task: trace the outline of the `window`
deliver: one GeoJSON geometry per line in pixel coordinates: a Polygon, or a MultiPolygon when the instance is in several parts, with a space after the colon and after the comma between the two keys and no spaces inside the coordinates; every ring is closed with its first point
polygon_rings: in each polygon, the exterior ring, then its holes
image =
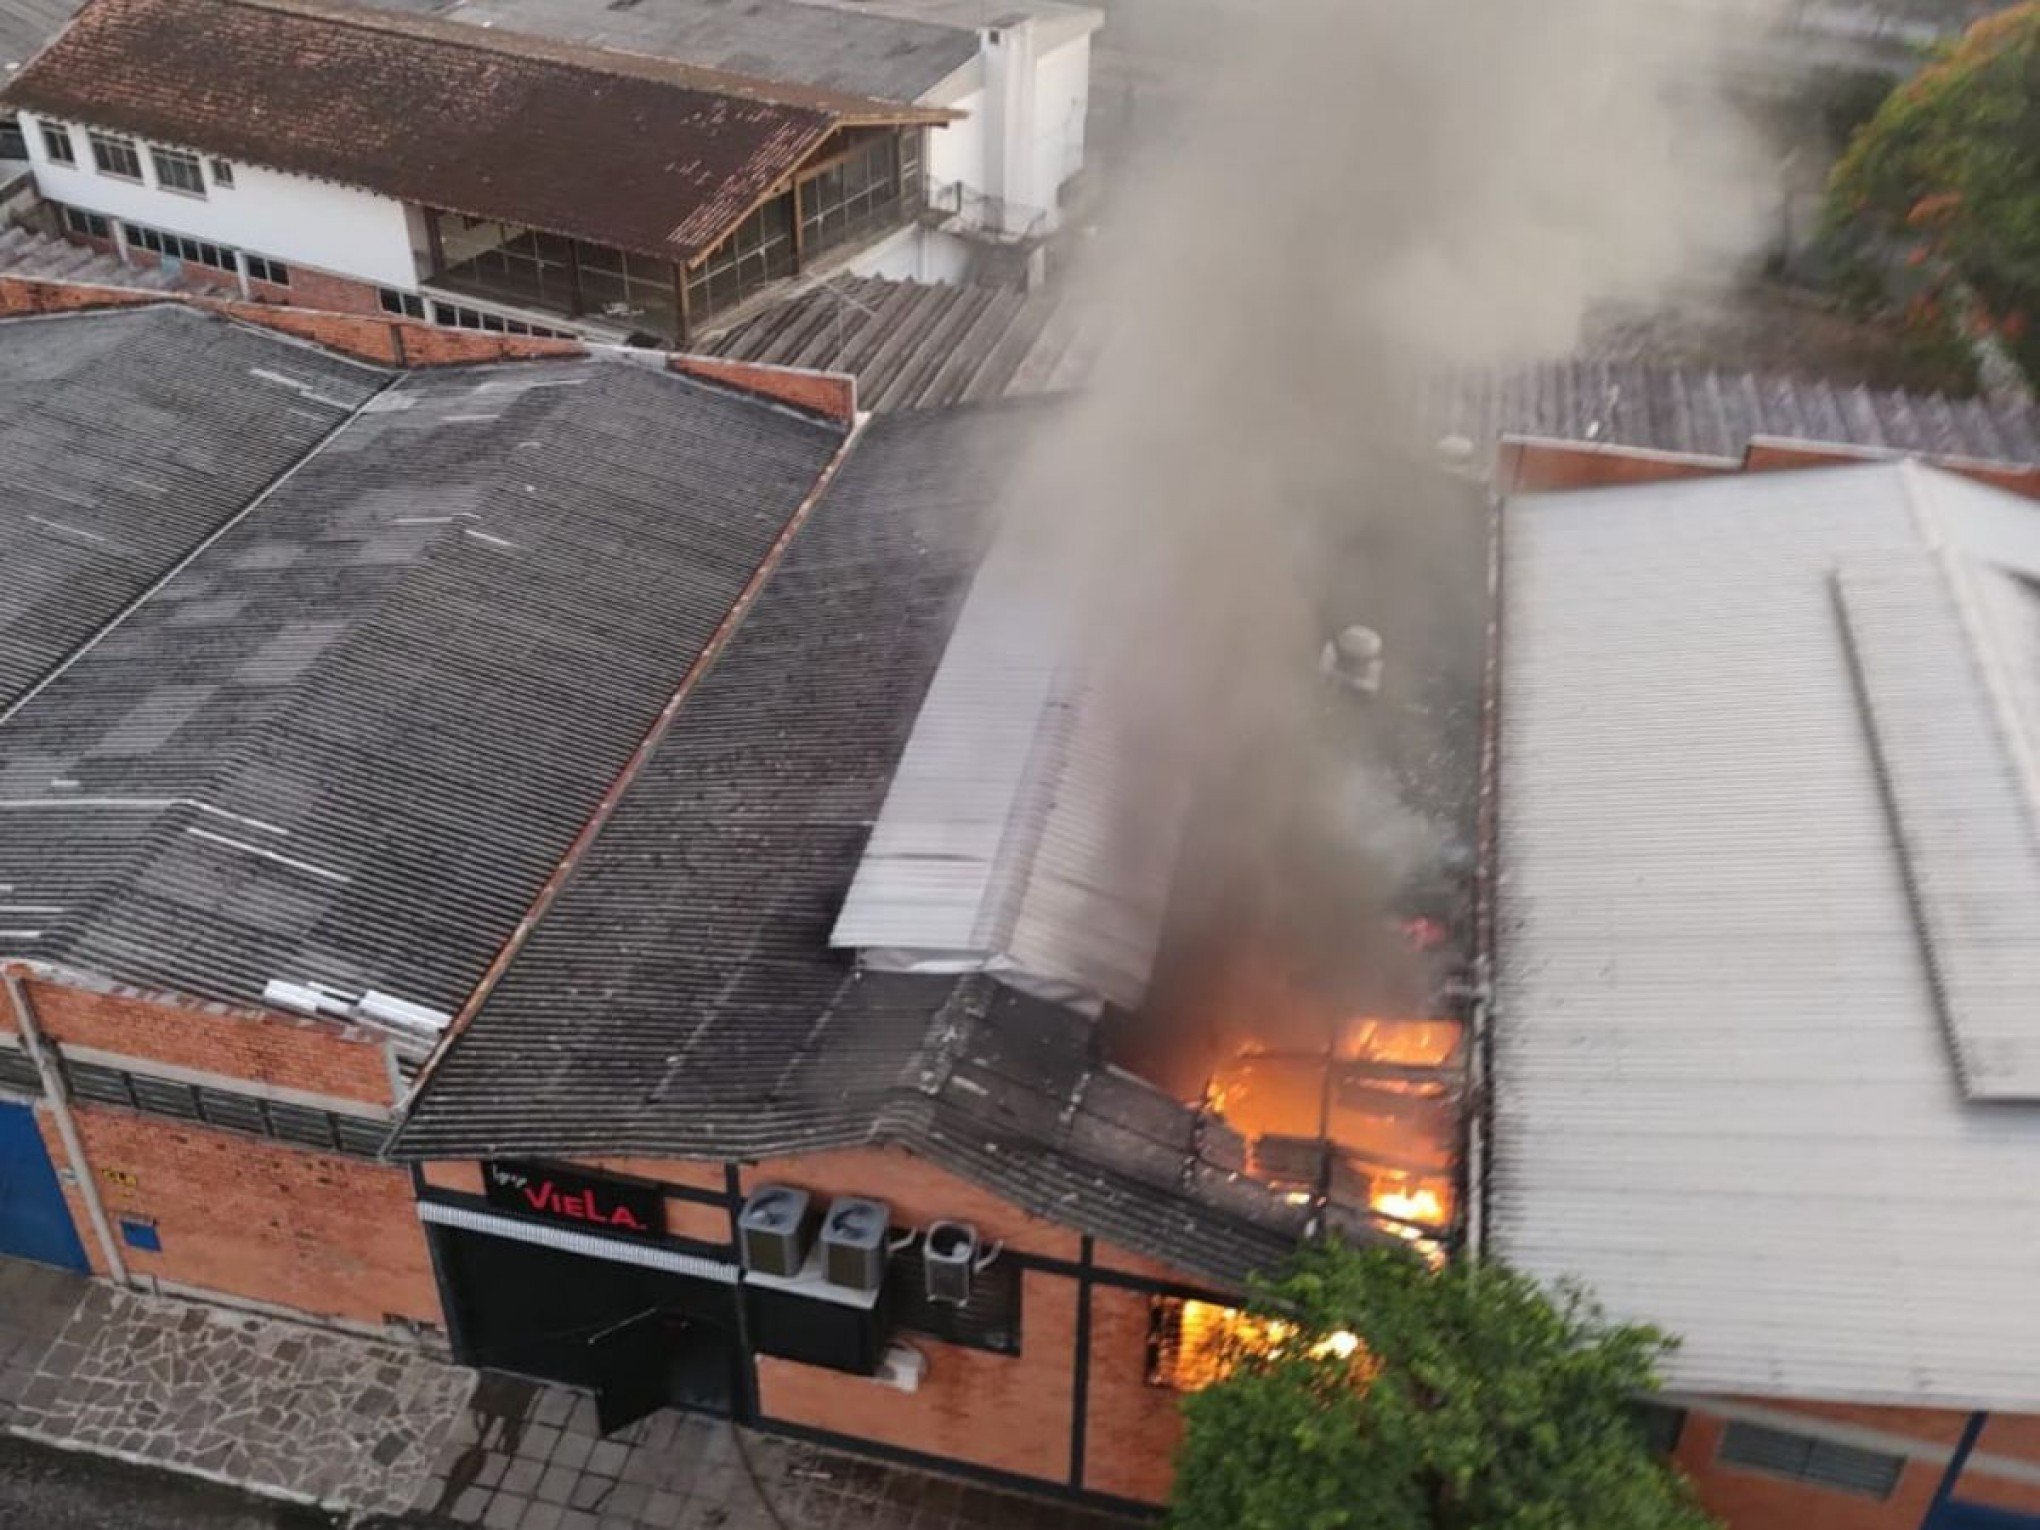
{"type": "Polygon", "coordinates": [[[147,250],[170,259],[176,259],[228,273],[235,272],[234,251],[228,247],[128,222],[125,226],[127,240],[131,247],[147,250]]]}
{"type": "Polygon", "coordinates": [[[431,305],[431,321],[442,326],[473,330],[553,338],[574,338],[571,333],[436,300],[431,305]]]}
{"type": "Polygon", "coordinates": [[[111,222],[104,216],[67,205],[63,209],[63,220],[67,231],[83,236],[109,240],[112,236],[111,222]]]}
{"type": "Polygon", "coordinates": [[[1895,1490],[1906,1465],[1904,1457],[1842,1445],[1808,1435],[1731,1421],[1726,1427],[1717,1455],[1718,1463],[1884,1500],[1895,1490]]]}
{"type": "Polygon", "coordinates": [[[26,160],[28,156],[25,134],[19,117],[15,115],[0,116],[0,159],[26,160]]]}
{"type": "Polygon", "coordinates": [[[289,269],[282,263],[266,257],[249,254],[245,256],[250,279],[276,286],[290,286],[289,269]]]}
{"type": "Polygon", "coordinates": [[[42,120],[37,123],[38,132],[44,147],[45,154],[51,163],[64,166],[75,166],[77,162],[74,142],[69,128],[65,125],[47,120],[42,120]]]}
{"type": "MultiPolygon", "coordinates": [[[[83,1102],[123,1106],[151,1114],[196,1121],[212,1126],[367,1158],[378,1157],[389,1129],[385,1122],[142,1074],[65,1058],[62,1065],[72,1096],[83,1102]]],[[[0,1083],[11,1082],[9,1049],[0,1048],[0,1083]]],[[[35,1089],[34,1070],[26,1057],[14,1052],[27,1067],[29,1081],[21,1087],[35,1089]]]]}
{"type": "Polygon", "coordinates": [[[209,163],[213,182],[216,188],[232,189],[235,185],[233,165],[224,159],[214,158],[209,163]]]}
{"type": "Polygon", "coordinates": [[[20,1091],[39,1094],[41,1090],[40,1077],[35,1065],[25,1052],[12,1048],[0,1048],[0,1085],[20,1091]]]}
{"type": "Polygon", "coordinates": [[[912,200],[902,182],[905,175],[920,177],[918,147],[906,148],[904,140],[914,135],[889,132],[870,138],[853,148],[843,160],[803,182],[799,189],[803,251],[807,257],[853,240],[900,221],[912,200]]]}
{"type": "Polygon", "coordinates": [[[782,196],[760,206],[741,222],[687,278],[690,313],[695,319],[724,310],[793,271],[792,197],[782,196]]]}
{"type": "Polygon", "coordinates": [[[426,318],[424,299],[417,295],[387,288],[379,288],[379,304],[385,312],[398,316],[422,320],[426,318]]]}
{"type": "Polygon", "coordinates": [[[134,140],[125,136],[90,130],[88,136],[95,166],[103,174],[136,181],[142,180],[142,169],[134,140]]]}
{"type": "Polygon", "coordinates": [[[159,188],[202,197],[207,194],[200,162],[196,156],[182,151],[152,146],[150,152],[159,188]]]}

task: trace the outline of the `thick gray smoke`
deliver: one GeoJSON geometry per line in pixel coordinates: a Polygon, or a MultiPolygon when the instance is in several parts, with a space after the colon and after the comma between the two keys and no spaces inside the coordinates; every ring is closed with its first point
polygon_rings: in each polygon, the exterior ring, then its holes
{"type": "MultiPolygon", "coordinates": [[[[1767,154],[1719,93],[1728,49],[1750,43],[1759,14],[1650,0],[1246,0],[1171,8],[1168,106],[1143,102],[1144,137],[1118,162],[1109,211],[1079,281],[1109,339],[1091,386],[1067,411],[1017,487],[1011,526],[1047,551],[1044,602],[1078,623],[1125,738],[1125,795],[1149,804],[1155,781],[1190,766],[1226,783],[1223,831],[1209,832],[1192,880],[1245,921],[1269,918],[1267,888],[1302,887],[1297,904],[1326,911],[1330,940],[1363,949],[1419,862],[1436,855],[1455,832],[1409,783],[1439,751],[1471,748],[1432,695],[1402,694],[1393,710],[1399,778],[1333,724],[1314,660],[1333,625],[1361,620],[1387,635],[1390,681],[1478,663],[1477,497],[1441,495],[1430,443],[1410,438],[1411,401],[1439,372],[1567,353],[1595,302],[1641,299],[1722,271],[1754,246],[1772,196],[1767,154]]],[[[1445,678],[1477,690],[1477,672],[1445,678]]],[[[1154,813],[1128,815],[1146,833],[1154,813]]]]}

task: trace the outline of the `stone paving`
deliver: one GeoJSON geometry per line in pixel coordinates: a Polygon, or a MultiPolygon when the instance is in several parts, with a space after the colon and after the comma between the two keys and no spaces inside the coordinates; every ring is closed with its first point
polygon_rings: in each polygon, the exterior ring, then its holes
{"type": "Polygon", "coordinates": [[[1125,1521],[732,1427],[701,1415],[662,1412],[606,1440],[597,1436],[592,1399],[565,1388],[453,1366],[415,1350],[209,1305],[133,1293],[55,1270],[0,1258],[0,1428],[34,1440],[233,1483],[274,1497],[321,1505],[374,1525],[482,1530],[1125,1530],[1125,1521]]]}
{"type": "Polygon", "coordinates": [[[206,1476],[286,1498],[370,1510],[399,1510],[413,1505],[474,1385],[474,1374],[407,1348],[305,1329],[293,1323],[94,1284],[20,1396],[14,1430],[26,1437],[206,1476]]]}
{"type": "Polygon", "coordinates": [[[574,1392],[508,1377],[485,1376],[471,1399],[469,1417],[454,1430],[419,1508],[431,1521],[496,1530],[1053,1530],[1123,1530],[1128,1522],[756,1433],[696,1414],[664,1411],[606,1440],[597,1437],[593,1401],[574,1392]]]}

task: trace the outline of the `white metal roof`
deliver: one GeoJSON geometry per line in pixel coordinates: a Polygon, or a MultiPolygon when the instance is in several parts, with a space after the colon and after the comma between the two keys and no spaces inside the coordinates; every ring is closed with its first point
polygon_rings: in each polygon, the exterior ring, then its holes
{"type": "Polygon", "coordinates": [[[1029,993],[1093,1010],[1103,1000],[1131,1009],[1142,1003],[1159,940],[1187,790],[1129,737],[1082,664],[1060,571],[1021,535],[1000,538],[977,574],[914,727],[834,930],[831,944],[860,950],[867,965],[887,970],[986,971],[1029,993]]]}
{"type": "Polygon", "coordinates": [[[2040,1399],[2040,1152],[2032,1033],[2040,1030],[2040,883],[2035,883],[2035,804],[2019,766],[2040,674],[2032,588],[2009,571],[2040,571],[2040,507],[1910,462],[1524,497],[1505,508],[1498,919],[1489,1236],[1499,1252],[1538,1275],[1583,1277],[1610,1308],[1684,1336],[1671,1377],[1687,1390],[2028,1407],[2040,1399]]]}

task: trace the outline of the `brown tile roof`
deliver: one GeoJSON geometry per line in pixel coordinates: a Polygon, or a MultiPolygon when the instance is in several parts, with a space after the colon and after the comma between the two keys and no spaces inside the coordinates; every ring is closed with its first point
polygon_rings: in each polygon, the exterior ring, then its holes
{"type": "Polygon", "coordinates": [[[947,120],[951,114],[742,77],[642,56],[302,0],[94,0],[0,95],[8,104],[467,214],[506,221],[654,256],[688,260],[709,248],[838,126],[947,120]]]}

